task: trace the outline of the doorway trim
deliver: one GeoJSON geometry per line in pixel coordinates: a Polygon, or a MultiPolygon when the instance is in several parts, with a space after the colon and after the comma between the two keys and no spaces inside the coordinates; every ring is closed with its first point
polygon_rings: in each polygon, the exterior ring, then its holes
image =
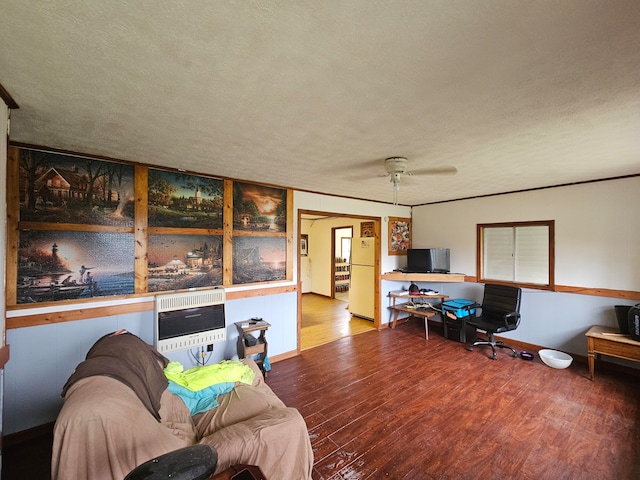
{"type": "MultiPolygon", "coordinates": [[[[308,210],[299,209],[297,221],[297,245],[299,246],[302,233],[302,222],[303,216],[316,216],[319,218],[345,218],[361,220],[373,221],[374,225],[374,246],[375,250],[374,273],[376,280],[374,286],[373,298],[374,300],[374,326],[377,330],[381,330],[381,314],[380,310],[381,300],[380,296],[381,288],[381,230],[382,218],[372,216],[308,210]]],[[[297,309],[297,352],[300,353],[301,326],[302,310],[302,293],[301,260],[300,250],[298,246],[296,250],[297,254],[297,290],[298,294],[297,309]]]]}

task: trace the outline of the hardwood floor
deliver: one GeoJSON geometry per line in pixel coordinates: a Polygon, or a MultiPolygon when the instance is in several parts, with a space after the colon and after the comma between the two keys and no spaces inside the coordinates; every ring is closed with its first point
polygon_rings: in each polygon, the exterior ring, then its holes
{"type": "MultiPolygon", "coordinates": [[[[298,408],[307,422],[315,455],[313,478],[317,480],[430,479],[636,479],[640,478],[640,382],[638,376],[597,365],[595,381],[590,381],[586,364],[574,362],[568,370],[552,370],[537,358],[530,362],[512,358],[499,351],[499,361],[492,361],[483,347],[468,353],[463,344],[442,338],[440,325],[430,324],[430,339],[425,341],[423,321],[409,321],[394,329],[374,330],[303,351],[301,355],[273,364],[266,381],[287,405],[298,408]]],[[[2,480],[49,478],[51,439],[50,432],[31,441],[3,449],[2,480]]]]}
{"type": "Polygon", "coordinates": [[[347,309],[348,302],[315,294],[302,294],[301,335],[300,339],[301,351],[331,342],[347,336],[354,335],[368,331],[374,330],[373,322],[356,317],[352,317],[347,309]]]}
{"type": "Polygon", "coordinates": [[[463,344],[442,338],[440,325],[430,325],[430,340],[424,340],[422,322],[410,321],[394,329],[368,332],[305,351],[298,356],[274,364],[266,381],[287,405],[298,408],[307,422],[315,454],[314,479],[473,479],[477,478],[558,479],[640,479],[640,383],[634,374],[597,366],[595,381],[589,381],[587,364],[575,362],[566,370],[550,369],[536,357],[532,362],[514,358],[501,351],[497,361],[490,360],[484,347],[468,352],[463,344]]]}

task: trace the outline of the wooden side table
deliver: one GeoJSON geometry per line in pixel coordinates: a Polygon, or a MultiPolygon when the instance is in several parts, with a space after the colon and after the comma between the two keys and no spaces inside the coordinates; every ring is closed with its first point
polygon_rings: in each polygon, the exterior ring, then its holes
{"type": "Polygon", "coordinates": [[[586,334],[588,345],[588,358],[589,370],[591,381],[594,377],[595,362],[596,355],[601,354],[632,361],[640,361],[640,342],[632,340],[628,335],[624,335],[614,328],[596,325],[590,328],[586,334]]]}
{"type": "Polygon", "coordinates": [[[409,301],[416,299],[436,299],[442,301],[450,297],[443,295],[430,295],[426,294],[412,295],[407,294],[407,292],[395,292],[389,292],[389,296],[392,300],[392,304],[389,308],[394,312],[394,316],[390,326],[392,328],[396,327],[400,312],[401,313],[406,313],[412,316],[424,317],[425,321],[425,338],[428,339],[428,318],[435,316],[435,311],[415,308],[407,308],[407,302],[397,303],[397,299],[405,299],[409,301]]]}
{"type": "Polygon", "coordinates": [[[266,376],[266,372],[264,366],[264,361],[267,356],[268,344],[265,334],[268,329],[271,325],[265,321],[259,320],[248,320],[250,321],[234,322],[238,331],[237,350],[238,357],[241,359],[254,355],[258,355],[256,362],[263,374],[263,376],[266,376]],[[246,345],[244,339],[244,335],[256,331],[260,332],[256,345],[250,346],[246,345]]]}
{"type": "Polygon", "coordinates": [[[412,309],[404,307],[403,304],[399,305],[388,307],[394,311],[394,319],[392,322],[391,328],[395,328],[398,318],[399,313],[406,313],[410,316],[406,318],[410,318],[412,316],[420,317],[424,317],[425,327],[425,339],[428,339],[428,319],[436,315],[436,312],[432,310],[417,309],[415,308],[412,309]]]}

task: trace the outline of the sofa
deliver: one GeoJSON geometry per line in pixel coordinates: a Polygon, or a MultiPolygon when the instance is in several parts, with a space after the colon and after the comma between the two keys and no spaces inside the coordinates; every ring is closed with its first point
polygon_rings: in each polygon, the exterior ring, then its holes
{"type": "Polygon", "coordinates": [[[256,373],[251,384],[236,382],[231,391],[217,396],[217,406],[193,415],[181,397],[169,391],[164,371],[168,360],[135,335],[127,332],[116,332],[100,338],[90,350],[85,361],[79,364],[63,388],[63,405],[55,423],[51,466],[53,480],[121,480],[137,466],[157,456],[197,443],[211,445],[218,453],[216,474],[236,464],[258,465],[267,479],[292,480],[311,480],[313,454],[305,421],[296,409],[287,407],[270,389],[257,365],[250,358],[241,361],[256,373]]]}

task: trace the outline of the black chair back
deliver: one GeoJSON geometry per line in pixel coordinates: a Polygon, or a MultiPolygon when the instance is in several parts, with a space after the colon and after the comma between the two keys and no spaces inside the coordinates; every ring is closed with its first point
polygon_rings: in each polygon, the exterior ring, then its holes
{"type": "MultiPolygon", "coordinates": [[[[515,312],[519,313],[521,298],[521,289],[517,287],[493,284],[486,284],[482,304],[482,314],[483,320],[504,324],[506,315],[515,312]]],[[[507,317],[507,328],[514,329],[519,325],[520,316],[516,315],[512,317],[507,317]]]]}

